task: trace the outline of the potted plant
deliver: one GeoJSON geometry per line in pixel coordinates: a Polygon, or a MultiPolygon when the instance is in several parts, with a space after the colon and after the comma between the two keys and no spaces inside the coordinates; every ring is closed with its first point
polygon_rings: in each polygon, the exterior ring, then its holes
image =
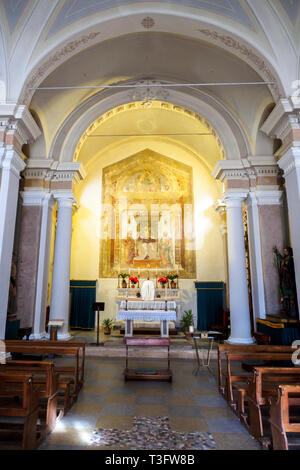
{"type": "Polygon", "coordinates": [[[178,278],[178,274],[168,274],[167,278],[171,281],[170,285],[171,289],[175,289],[176,288],[176,284],[174,280],[178,278]]]}
{"type": "Polygon", "coordinates": [[[129,279],[131,283],[131,287],[134,288],[135,288],[135,286],[139,281],[137,277],[130,277],[129,279]]]}
{"type": "Polygon", "coordinates": [[[187,337],[191,336],[190,335],[190,327],[193,326],[193,315],[192,310],[186,310],[188,311],[184,311],[184,315],[181,320],[181,325],[187,337]]]}
{"type": "Polygon", "coordinates": [[[104,334],[107,335],[111,334],[111,330],[113,326],[113,320],[108,318],[106,318],[105,320],[104,318],[102,325],[103,323],[104,329],[104,334]]]}
{"type": "Polygon", "coordinates": [[[165,288],[165,284],[168,282],[168,278],[166,277],[167,276],[163,277],[159,279],[158,280],[158,281],[161,285],[162,290],[163,289],[165,288]]]}
{"type": "Polygon", "coordinates": [[[126,288],[127,287],[126,278],[127,277],[130,275],[126,273],[120,273],[119,275],[122,279],[122,288],[126,288]]]}

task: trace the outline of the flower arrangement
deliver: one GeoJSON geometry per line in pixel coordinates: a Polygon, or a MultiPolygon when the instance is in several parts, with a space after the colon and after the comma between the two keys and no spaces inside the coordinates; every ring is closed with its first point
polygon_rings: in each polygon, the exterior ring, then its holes
{"type": "Polygon", "coordinates": [[[136,277],[130,277],[129,280],[132,284],[132,287],[136,286],[134,285],[137,284],[139,281],[140,280],[136,277]]]}
{"type": "Polygon", "coordinates": [[[166,283],[168,282],[168,277],[164,276],[166,277],[163,277],[159,279],[158,280],[159,284],[160,282],[163,288],[164,288],[166,283]]]}

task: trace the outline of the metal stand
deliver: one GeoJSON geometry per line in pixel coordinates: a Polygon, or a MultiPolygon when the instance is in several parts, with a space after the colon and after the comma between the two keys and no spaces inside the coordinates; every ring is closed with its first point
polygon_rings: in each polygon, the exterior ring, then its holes
{"type": "Polygon", "coordinates": [[[198,332],[195,334],[193,336],[195,348],[197,361],[197,365],[194,369],[192,373],[193,375],[197,375],[199,373],[201,366],[203,367],[207,367],[208,370],[212,373],[211,369],[210,368],[210,360],[212,348],[213,348],[214,338],[213,334],[216,335],[220,334],[219,332],[209,331],[210,332],[206,332],[202,331],[204,332],[198,332]],[[206,361],[205,360],[203,356],[205,355],[203,353],[202,357],[202,361],[200,363],[199,350],[197,340],[201,338],[209,340],[209,344],[208,345],[206,361]],[[208,335],[210,334],[211,336],[208,335]]]}
{"type": "Polygon", "coordinates": [[[96,312],[97,316],[97,342],[95,343],[90,343],[90,345],[95,346],[104,346],[104,342],[99,343],[99,339],[100,321],[100,311],[104,311],[105,306],[104,302],[94,302],[92,306],[93,311],[96,312]]]}

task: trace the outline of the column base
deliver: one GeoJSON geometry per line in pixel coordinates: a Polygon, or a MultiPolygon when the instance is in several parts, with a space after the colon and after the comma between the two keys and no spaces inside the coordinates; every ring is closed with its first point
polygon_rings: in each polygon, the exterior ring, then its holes
{"type": "Polygon", "coordinates": [[[229,337],[228,341],[227,339],[226,342],[226,343],[234,345],[235,344],[239,345],[239,344],[243,345],[242,344],[248,345],[246,344],[254,344],[255,342],[254,338],[250,337],[251,338],[241,338],[229,337]]]}

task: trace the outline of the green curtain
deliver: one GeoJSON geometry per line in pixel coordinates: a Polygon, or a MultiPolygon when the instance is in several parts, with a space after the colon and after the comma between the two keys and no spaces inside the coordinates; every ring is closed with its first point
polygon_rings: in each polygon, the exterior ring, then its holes
{"type": "Polygon", "coordinates": [[[300,335],[299,326],[294,326],[288,325],[284,323],[273,322],[260,319],[256,320],[257,327],[257,331],[266,334],[270,336],[271,340],[271,345],[291,345],[294,340],[300,340],[300,335]]]}
{"type": "Polygon", "coordinates": [[[76,281],[70,281],[71,306],[70,321],[70,328],[94,329],[95,321],[95,314],[92,309],[92,305],[96,298],[96,281],[76,281]]]}
{"type": "Polygon", "coordinates": [[[195,286],[197,290],[197,326],[198,330],[205,331],[209,330],[213,326],[222,325],[222,314],[224,309],[226,309],[225,300],[226,299],[225,292],[225,283],[221,282],[195,282],[195,286]]]}

